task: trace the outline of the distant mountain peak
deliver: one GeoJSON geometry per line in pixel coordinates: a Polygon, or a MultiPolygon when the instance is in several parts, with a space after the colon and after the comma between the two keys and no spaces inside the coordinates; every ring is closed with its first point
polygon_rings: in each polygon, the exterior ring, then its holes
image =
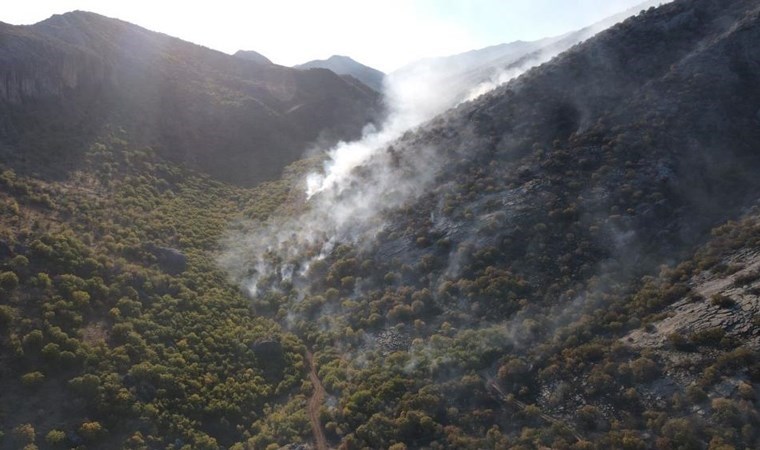
{"type": "Polygon", "coordinates": [[[332,55],[326,60],[329,61],[342,61],[340,60],[347,61],[356,62],[354,59],[348,56],[342,55],[332,55]]]}
{"type": "Polygon", "coordinates": [[[238,50],[233,56],[255,62],[265,64],[273,64],[271,60],[262,54],[252,50],[238,50]]]}
{"type": "Polygon", "coordinates": [[[321,68],[330,70],[339,75],[350,75],[376,91],[380,92],[383,88],[384,73],[378,70],[360,63],[348,56],[342,55],[331,55],[328,59],[322,60],[315,60],[299,65],[294,66],[294,68],[303,69],[321,68]]]}

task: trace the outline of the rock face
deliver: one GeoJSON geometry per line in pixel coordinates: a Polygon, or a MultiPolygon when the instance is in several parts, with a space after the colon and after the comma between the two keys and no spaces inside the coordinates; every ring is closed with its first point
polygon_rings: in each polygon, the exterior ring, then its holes
{"type": "Polygon", "coordinates": [[[0,102],[18,104],[29,99],[63,96],[68,90],[76,89],[85,84],[103,82],[106,77],[106,65],[95,54],[35,32],[29,27],[18,27],[0,23],[0,35],[3,39],[0,43],[0,81],[0,102]]]}
{"type": "Polygon", "coordinates": [[[663,348],[678,342],[688,343],[690,337],[698,339],[700,335],[709,338],[711,333],[719,338],[726,336],[739,339],[747,345],[754,348],[760,348],[760,330],[755,323],[760,311],[760,253],[753,251],[739,253],[730,258],[731,267],[742,267],[742,269],[732,274],[715,273],[707,270],[692,278],[689,283],[694,293],[672,304],[667,310],[667,317],[647,329],[635,330],[625,337],[622,341],[639,348],[663,348]]]}
{"type": "Polygon", "coordinates": [[[326,144],[360,136],[362,128],[381,114],[378,94],[327,71],[302,71],[227,55],[118,20],[82,11],[55,16],[31,26],[0,25],[0,146],[6,147],[4,159],[11,160],[19,171],[41,165],[34,158],[60,158],[59,172],[74,164],[81,150],[104,134],[117,131],[134,145],[149,145],[165,157],[211,174],[222,180],[249,185],[279,176],[283,167],[301,157],[316,140],[326,144]]]}

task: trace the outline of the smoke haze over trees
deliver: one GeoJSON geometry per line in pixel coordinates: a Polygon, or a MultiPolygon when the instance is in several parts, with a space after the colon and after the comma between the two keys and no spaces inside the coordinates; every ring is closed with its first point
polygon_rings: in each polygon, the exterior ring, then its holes
{"type": "Polygon", "coordinates": [[[593,28],[533,42],[519,42],[420,63],[384,76],[383,93],[324,68],[300,70],[278,66],[253,53],[230,56],[92,13],[74,12],[27,27],[0,24],[0,311],[0,448],[261,449],[287,448],[714,449],[759,448],[760,309],[760,156],[760,6],[753,0],[675,0],[593,28]]]}

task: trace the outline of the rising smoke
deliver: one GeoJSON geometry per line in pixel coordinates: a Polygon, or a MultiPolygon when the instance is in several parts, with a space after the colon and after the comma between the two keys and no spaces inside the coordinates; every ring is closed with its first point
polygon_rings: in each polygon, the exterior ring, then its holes
{"type": "MultiPolygon", "coordinates": [[[[383,227],[383,213],[400,207],[417,198],[429,186],[445,163],[434,148],[419,147],[411,148],[395,142],[406,132],[422,124],[449,108],[472,97],[475,89],[485,93],[484,85],[455,85],[450,77],[445,84],[426,70],[413,71],[389,76],[386,82],[385,98],[390,112],[381,127],[367,126],[360,141],[340,143],[328,151],[322,170],[308,174],[302,183],[305,203],[303,212],[297,216],[273,217],[266,223],[249,224],[245,233],[230,233],[226,242],[227,249],[220,261],[224,269],[253,296],[257,296],[260,280],[290,281],[294,271],[306,272],[313,261],[323,259],[339,243],[368,246],[383,227]]],[[[501,78],[505,81],[523,72],[535,64],[545,60],[547,56],[542,55],[517,67],[509,67],[501,78]]],[[[494,88],[496,83],[487,80],[494,88]]]]}
{"type": "MultiPolygon", "coordinates": [[[[360,141],[342,142],[325,152],[326,158],[321,170],[308,174],[300,184],[304,204],[299,214],[274,215],[264,223],[251,223],[241,227],[242,231],[230,232],[225,242],[226,250],[220,260],[221,267],[254,298],[263,294],[265,289],[275,289],[282,283],[293,283],[296,278],[302,280],[314,263],[325,258],[340,244],[348,244],[360,249],[369,249],[385,226],[385,214],[409,204],[429,188],[446,162],[437,149],[430,146],[406,145],[400,137],[452,107],[479,97],[560,53],[621,19],[617,17],[607,23],[566,35],[514,48],[488,60],[455,58],[423,61],[386,76],[384,94],[388,115],[380,127],[367,126],[360,141]]],[[[309,285],[295,285],[301,298],[309,293],[309,285]]]]}

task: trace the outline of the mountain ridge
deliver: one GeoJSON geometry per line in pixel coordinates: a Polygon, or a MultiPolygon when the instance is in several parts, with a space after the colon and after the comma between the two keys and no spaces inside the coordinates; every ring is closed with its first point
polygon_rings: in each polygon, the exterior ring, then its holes
{"type": "Polygon", "coordinates": [[[304,70],[315,68],[321,68],[328,69],[339,75],[350,75],[368,86],[378,92],[383,92],[383,82],[385,74],[378,70],[360,63],[347,56],[337,55],[333,55],[325,60],[313,60],[293,67],[304,70]]]}
{"type": "Polygon", "coordinates": [[[234,56],[261,63],[266,64],[272,64],[271,60],[265,56],[255,51],[251,50],[239,50],[232,56],[234,56]]]}
{"type": "Polygon", "coordinates": [[[362,127],[380,114],[379,98],[328,72],[305,73],[280,66],[256,64],[120,21],[90,13],[78,12],[56,16],[34,25],[10,28],[5,41],[3,107],[7,112],[3,125],[5,145],[39,148],[46,131],[26,129],[25,112],[32,102],[40,102],[36,108],[49,107],[47,121],[61,134],[80,127],[78,134],[65,139],[81,139],[104,127],[125,128],[132,138],[158,148],[165,155],[228,180],[248,184],[278,176],[285,165],[301,157],[309,146],[321,140],[327,143],[360,135],[362,127]],[[21,45],[27,47],[23,55],[11,49],[21,45]],[[71,114],[76,104],[81,104],[81,111],[71,114]],[[60,108],[72,107],[68,114],[61,113],[60,108]]]}

